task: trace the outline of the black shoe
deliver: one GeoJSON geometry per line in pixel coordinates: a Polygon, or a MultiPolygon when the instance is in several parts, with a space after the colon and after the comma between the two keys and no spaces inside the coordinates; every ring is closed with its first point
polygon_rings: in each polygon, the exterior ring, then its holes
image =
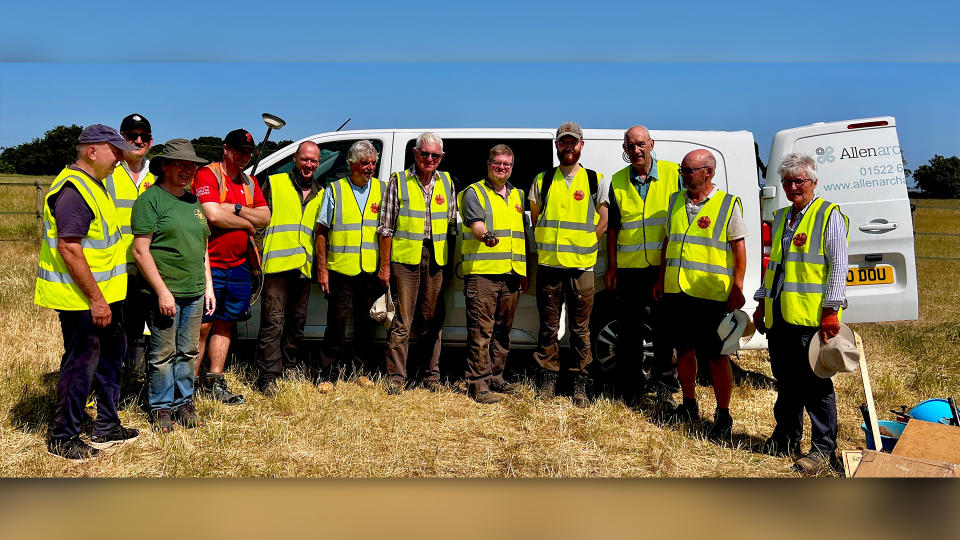
{"type": "Polygon", "coordinates": [[[717,411],[714,418],[714,423],[708,432],[707,437],[712,440],[723,441],[729,441],[731,437],[733,421],[729,413],[723,414],[717,411]]]}
{"type": "Polygon", "coordinates": [[[835,453],[826,455],[817,450],[812,450],[808,454],[796,460],[794,466],[795,471],[805,474],[814,474],[829,470],[836,472],[842,470],[839,460],[835,453]]]}
{"type": "Polygon", "coordinates": [[[588,381],[586,374],[579,374],[575,376],[573,384],[573,392],[571,398],[571,400],[576,407],[581,408],[589,407],[590,402],[587,396],[586,389],[588,381]]]}
{"type": "Polygon", "coordinates": [[[671,424],[679,424],[684,423],[693,425],[700,421],[699,406],[690,406],[686,404],[682,404],[674,409],[672,412],[665,414],[663,418],[666,423],[671,424]]]}
{"type": "Polygon", "coordinates": [[[269,397],[274,397],[278,393],[279,389],[278,385],[274,379],[270,379],[263,382],[258,385],[258,389],[264,396],[269,397]]]}
{"type": "Polygon", "coordinates": [[[98,456],[99,450],[87,444],[80,440],[79,436],[75,436],[67,439],[49,439],[47,453],[55,456],[75,462],[83,462],[94,458],[98,456]]]}
{"type": "Polygon", "coordinates": [[[175,421],[183,427],[189,429],[195,428],[202,425],[202,421],[196,411],[194,403],[191,401],[174,410],[172,416],[175,421]]]}
{"type": "Polygon", "coordinates": [[[207,374],[206,377],[207,382],[211,389],[212,398],[225,404],[230,405],[239,405],[244,403],[244,397],[240,394],[235,393],[230,390],[223,374],[207,374]]]}
{"type": "Polygon", "coordinates": [[[799,444],[780,441],[776,440],[771,436],[762,443],[758,444],[751,448],[752,452],[765,454],[776,457],[800,457],[799,444]]]}
{"type": "Polygon", "coordinates": [[[543,399],[551,400],[555,398],[556,394],[556,386],[558,378],[558,373],[553,371],[542,369],[541,372],[541,382],[538,390],[539,396],[543,399]]]}
{"type": "Polygon", "coordinates": [[[109,433],[102,435],[97,435],[91,436],[90,446],[99,449],[104,449],[130,441],[136,440],[139,435],[139,430],[132,428],[126,428],[118,423],[109,433]]]}

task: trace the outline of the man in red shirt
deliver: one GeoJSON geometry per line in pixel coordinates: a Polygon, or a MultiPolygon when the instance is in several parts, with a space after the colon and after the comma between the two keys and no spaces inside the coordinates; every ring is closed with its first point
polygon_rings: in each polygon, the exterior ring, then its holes
{"type": "Polygon", "coordinates": [[[257,228],[268,226],[271,212],[256,180],[241,171],[248,164],[255,147],[252,135],[242,128],[229,132],[224,141],[222,162],[211,164],[199,170],[193,184],[193,192],[198,197],[211,230],[208,249],[216,303],[216,312],[211,316],[204,315],[200,336],[199,360],[196,365],[197,373],[202,363],[205,352],[209,352],[209,368],[202,383],[211,390],[214,399],[232,405],[244,403],[243,396],[230,391],[222,374],[234,325],[249,309],[251,289],[251,265],[248,259],[248,245],[257,228]]]}

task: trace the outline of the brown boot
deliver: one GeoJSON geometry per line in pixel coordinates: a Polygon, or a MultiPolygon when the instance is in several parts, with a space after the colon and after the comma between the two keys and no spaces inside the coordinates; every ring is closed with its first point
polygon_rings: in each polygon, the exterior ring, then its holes
{"type": "Polygon", "coordinates": [[[539,396],[543,399],[551,400],[555,398],[556,394],[556,386],[558,377],[558,373],[544,369],[541,373],[541,383],[539,389],[539,396]]]}
{"type": "Polygon", "coordinates": [[[575,376],[573,387],[573,393],[571,397],[572,402],[576,407],[583,408],[589,407],[590,402],[587,396],[586,388],[587,386],[587,375],[583,374],[579,374],[575,376]]]}

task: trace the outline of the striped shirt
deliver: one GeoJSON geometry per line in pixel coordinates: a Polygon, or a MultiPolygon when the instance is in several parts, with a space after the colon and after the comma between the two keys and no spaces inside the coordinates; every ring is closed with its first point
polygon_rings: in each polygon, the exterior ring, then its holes
{"type": "MultiPolygon", "coordinates": [[[[846,278],[848,270],[848,255],[846,239],[846,226],[843,218],[839,212],[831,212],[827,223],[824,248],[824,252],[828,269],[828,278],[825,286],[824,307],[835,309],[846,308],[848,304],[845,294],[846,278]]],[[[782,238],[782,254],[787,252],[795,230],[805,213],[816,198],[813,198],[796,216],[792,224],[788,218],[784,225],[784,232],[782,238]]],[[[784,281],[783,272],[777,272],[772,294],[775,299],[781,292],[784,281]]],[[[762,301],[764,297],[763,283],[753,297],[757,302],[762,301]]]]}
{"type": "MultiPolygon", "coordinates": [[[[380,220],[377,232],[382,237],[392,237],[395,232],[397,216],[399,212],[398,179],[398,174],[394,173],[390,177],[382,197],[379,214],[380,220]]],[[[457,218],[456,193],[447,193],[448,211],[448,229],[447,234],[457,234],[457,218]]],[[[423,192],[427,208],[429,208],[433,188],[439,177],[439,173],[435,171],[427,185],[417,182],[423,192]]],[[[424,219],[424,239],[432,239],[432,220],[424,219]]],[[[416,176],[415,163],[407,171],[408,176],[416,176]]],[[[456,180],[451,176],[451,190],[456,191],[456,180]]]]}

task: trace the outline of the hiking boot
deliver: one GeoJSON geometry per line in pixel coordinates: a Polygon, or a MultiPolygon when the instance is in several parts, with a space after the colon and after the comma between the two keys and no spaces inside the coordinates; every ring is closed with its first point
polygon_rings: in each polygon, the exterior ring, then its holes
{"type": "Polygon", "coordinates": [[[498,394],[490,391],[481,391],[473,396],[473,399],[477,402],[483,404],[491,404],[498,403],[501,399],[498,394]]]}
{"type": "Polygon", "coordinates": [[[712,440],[723,441],[729,441],[731,437],[733,421],[730,412],[722,413],[718,410],[715,414],[714,419],[714,423],[708,432],[707,437],[712,440]]]}
{"type": "Polygon", "coordinates": [[[294,380],[306,378],[305,377],[304,373],[299,366],[295,367],[285,367],[282,372],[282,378],[285,380],[294,380]]]}
{"type": "Polygon", "coordinates": [[[194,403],[190,401],[176,409],[173,413],[174,420],[183,427],[190,429],[198,427],[202,425],[202,422],[196,411],[194,403]]]}
{"type": "Polygon", "coordinates": [[[391,378],[386,382],[385,386],[385,390],[388,395],[399,395],[403,393],[405,385],[402,379],[391,378]]]}
{"type": "Polygon", "coordinates": [[[679,406],[673,396],[673,392],[669,389],[663,386],[658,386],[656,393],[656,406],[661,415],[667,415],[673,413],[676,409],[679,406]]]}
{"type": "Polygon", "coordinates": [[[275,379],[270,379],[263,382],[258,386],[258,390],[266,397],[274,397],[279,391],[279,387],[275,379]]]}
{"type": "Polygon", "coordinates": [[[799,457],[799,445],[787,442],[777,441],[772,436],[763,442],[751,448],[752,452],[765,454],[776,457],[788,457],[790,456],[799,457]]]}
{"type": "Polygon", "coordinates": [[[522,389],[522,385],[515,383],[495,383],[490,385],[490,390],[494,392],[509,395],[516,395],[520,393],[522,389]]]}
{"type": "Polygon", "coordinates": [[[575,376],[573,384],[573,392],[571,398],[571,400],[576,407],[583,408],[589,407],[590,402],[587,396],[586,389],[588,380],[586,374],[579,374],[575,376]]]}
{"type": "Polygon", "coordinates": [[[47,454],[55,456],[75,462],[82,462],[97,457],[99,450],[83,442],[77,435],[67,439],[51,438],[48,442],[47,454]]]}
{"type": "Polygon", "coordinates": [[[429,391],[434,393],[444,391],[444,385],[438,381],[434,380],[427,380],[423,382],[423,387],[429,391]]]}
{"type": "Polygon", "coordinates": [[[102,435],[94,435],[90,437],[90,446],[100,450],[130,441],[135,441],[140,435],[140,430],[132,428],[126,428],[117,423],[110,432],[102,435]]]}
{"type": "Polygon", "coordinates": [[[374,382],[365,376],[358,376],[354,381],[355,384],[361,387],[366,388],[370,388],[375,386],[374,382]]]}
{"type": "Polygon", "coordinates": [[[794,470],[803,474],[814,474],[823,471],[831,470],[835,472],[840,470],[840,464],[835,453],[832,453],[828,456],[817,450],[813,450],[795,461],[794,466],[794,470]]]}
{"type": "Polygon", "coordinates": [[[550,400],[556,398],[556,386],[558,378],[558,373],[556,372],[543,369],[541,375],[541,382],[539,388],[539,396],[543,399],[550,400]]]}
{"type": "Polygon", "coordinates": [[[664,421],[669,424],[679,424],[684,423],[692,425],[700,420],[699,407],[695,404],[691,404],[685,403],[677,407],[671,412],[664,415],[664,421]]]}
{"type": "Polygon", "coordinates": [[[235,393],[230,390],[227,384],[225,377],[221,374],[212,374],[208,373],[205,380],[211,389],[212,398],[227,405],[239,405],[245,402],[244,397],[240,394],[235,393]]]}
{"type": "Polygon", "coordinates": [[[170,433],[174,428],[174,423],[172,417],[172,410],[165,408],[154,410],[151,414],[154,425],[154,430],[161,433],[170,433]]]}

